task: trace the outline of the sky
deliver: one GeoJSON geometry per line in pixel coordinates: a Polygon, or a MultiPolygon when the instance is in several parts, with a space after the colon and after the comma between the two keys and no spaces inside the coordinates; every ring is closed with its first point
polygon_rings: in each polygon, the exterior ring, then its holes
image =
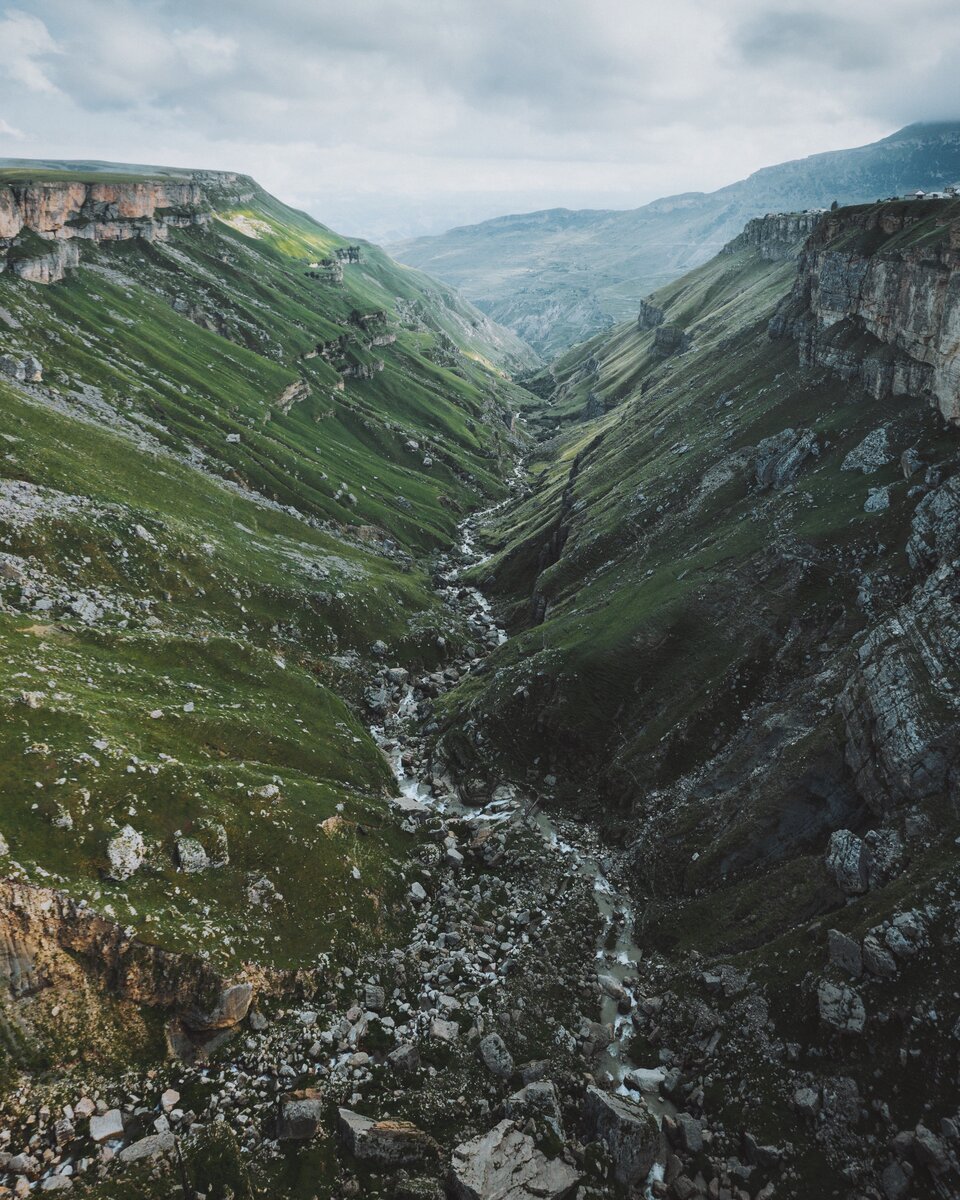
{"type": "Polygon", "coordinates": [[[667,194],[720,187],[766,164],[870,142],[914,121],[960,118],[960,5],[954,0],[838,0],[829,3],[752,0],[120,0],[0,0],[0,157],[97,159],[241,171],[343,233],[390,241],[507,213],[554,207],[630,208],[667,194]]]}

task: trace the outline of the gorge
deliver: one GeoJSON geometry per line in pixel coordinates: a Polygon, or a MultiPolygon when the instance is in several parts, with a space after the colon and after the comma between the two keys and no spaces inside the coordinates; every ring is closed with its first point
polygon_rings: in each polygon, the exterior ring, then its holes
{"type": "Polygon", "coordinates": [[[953,1197],[960,1187],[957,754],[960,200],[902,199],[753,218],[711,258],[636,303],[627,318],[548,361],[445,285],[288,207],[243,175],[64,165],[0,171],[0,781],[0,1196],[68,1190],[81,1197],[442,1197],[515,1200],[649,1196],[683,1200],[953,1197]]]}

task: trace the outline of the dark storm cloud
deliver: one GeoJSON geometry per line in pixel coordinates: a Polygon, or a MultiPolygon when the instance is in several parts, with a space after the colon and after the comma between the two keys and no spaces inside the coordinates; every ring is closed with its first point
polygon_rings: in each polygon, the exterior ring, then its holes
{"type": "Polygon", "coordinates": [[[168,0],[17,0],[0,2],[0,153],[163,161],[243,169],[332,222],[379,231],[416,224],[416,211],[454,222],[511,209],[567,204],[625,206],[673,191],[717,186],[768,162],[872,139],[916,118],[960,116],[955,60],[960,46],[960,17],[943,0],[836,0],[832,5],[730,0],[434,0],[168,0]]]}

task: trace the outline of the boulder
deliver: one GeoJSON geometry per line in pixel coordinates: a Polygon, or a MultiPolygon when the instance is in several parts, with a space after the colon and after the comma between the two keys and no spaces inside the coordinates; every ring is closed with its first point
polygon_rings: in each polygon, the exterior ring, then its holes
{"type": "Polygon", "coordinates": [[[915,1126],[913,1148],[917,1160],[927,1166],[936,1174],[942,1174],[950,1169],[950,1158],[947,1148],[942,1139],[921,1123],[915,1126]]]}
{"type": "Polygon", "coordinates": [[[897,974],[897,964],[893,956],[880,942],[874,935],[869,934],[864,938],[862,951],[864,968],[872,975],[883,978],[891,978],[897,974]]]}
{"type": "Polygon", "coordinates": [[[429,1032],[431,1040],[449,1043],[456,1042],[459,1038],[460,1031],[457,1022],[436,1018],[431,1021],[429,1032]]]}
{"type": "Polygon", "coordinates": [[[904,1200],[910,1188],[911,1177],[899,1162],[890,1162],[881,1173],[881,1186],[885,1200],[904,1200]]]}
{"type": "Polygon", "coordinates": [[[870,433],[852,450],[846,455],[841,464],[841,471],[858,470],[865,474],[871,473],[893,461],[887,426],[881,426],[870,433]]]}
{"type": "Polygon", "coordinates": [[[531,1083],[509,1096],[504,1105],[504,1114],[515,1121],[523,1121],[530,1118],[545,1121],[559,1139],[563,1139],[562,1119],[559,1098],[553,1081],[539,1081],[531,1083]]]}
{"type": "Polygon", "coordinates": [[[479,1051],[484,1064],[490,1073],[500,1078],[506,1079],[512,1075],[514,1067],[513,1058],[499,1034],[491,1033],[481,1039],[479,1045],[479,1051]]]}
{"type": "Polygon", "coordinates": [[[387,1062],[396,1070],[409,1073],[415,1073],[420,1068],[420,1057],[418,1047],[410,1042],[398,1046],[387,1055],[387,1062]]]}
{"type": "Polygon", "coordinates": [[[818,1010],[823,1023],[840,1032],[852,1034],[861,1034],[864,1028],[866,1017],[864,1005],[861,997],[855,990],[845,985],[836,985],[826,980],[820,980],[817,990],[818,1010]]]}
{"type": "Polygon", "coordinates": [[[761,489],[780,488],[792,482],[796,478],[807,458],[819,456],[819,446],[813,431],[788,429],[761,441],[756,448],[755,471],[756,482],[761,489]]]}
{"type": "Polygon", "coordinates": [[[868,889],[868,857],[862,839],[849,830],[843,829],[834,832],[831,836],[826,855],[826,867],[841,891],[847,895],[857,895],[865,893],[868,889]]]}
{"type": "Polygon", "coordinates": [[[118,881],[124,881],[132,876],[142,865],[146,856],[146,848],[142,835],[128,824],[108,842],[107,853],[110,865],[110,877],[118,881]]]}
{"type": "Polygon", "coordinates": [[[828,952],[830,962],[853,977],[858,978],[862,973],[863,965],[860,943],[835,929],[829,929],[828,934],[828,952]]]}
{"type": "Polygon", "coordinates": [[[453,1151],[448,1189],[455,1200],[566,1200],[573,1196],[580,1180],[579,1171],[560,1159],[548,1159],[536,1146],[533,1139],[520,1132],[511,1120],[504,1120],[487,1133],[457,1146],[453,1151]]]}
{"type": "Polygon", "coordinates": [[[195,1010],[185,1018],[185,1024],[196,1033],[230,1028],[236,1025],[246,1017],[253,999],[253,986],[249,983],[239,983],[223,989],[215,1007],[206,1013],[195,1010]]]}
{"type": "Polygon", "coordinates": [[[675,1121],[681,1145],[688,1153],[695,1154],[701,1152],[704,1145],[701,1125],[693,1116],[685,1112],[678,1112],[675,1121]]]}
{"type": "Polygon", "coordinates": [[[198,873],[208,868],[211,863],[202,844],[195,837],[181,836],[176,839],[176,852],[177,862],[181,870],[187,873],[198,873]]]}
{"type": "Polygon", "coordinates": [[[604,1142],[612,1158],[614,1180],[626,1187],[632,1187],[646,1179],[657,1157],[660,1146],[660,1135],[657,1121],[645,1105],[606,1093],[593,1085],[587,1088],[584,1112],[588,1140],[604,1142]]]}
{"type": "Polygon", "coordinates": [[[811,1118],[815,1118],[821,1109],[821,1100],[819,1090],[813,1087],[800,1087],[793,1094],[793,1106],[798,1114],[811,1118]]]}
{"type": "Polygon", "coordinates": [[[409,1122],[388,1120],[377,1121],[341,1107],[338,1111],[338,1132],[350,1152],[358,1159],[373,1163],[378,1166],[391,1168],[416,1164],[438,1157],[439,1147],[432,1137],[409,1122]]]}
{"type": "Polygon", "coordinates": [[[871,488],[863,507],[864,512],[871,513],[885,511],[890,507],[890,487],[871,488]]]}
{"type": "Polygon", "coordinates": [[[170,1153],[175,1149],[176,1141],[175,1135],[169,1131],[164,1133],[147,1136],[122,1149],[117,1156],[120,1161],[126,1164],[157,1158],[163,1155],[170,1153]]]}
{"type": "Polygon", "coordinates": [[[102,1114],[95,1114],[90,1117],[89,1126],[89,1134],[91,1139],[97,1143],[122,1137],[124,1128],[122,1115],[119,1109],[112,1109],[102,1114]]]}
{"type": "Polygon", "coordinates": [[[321,1093],[313,1089],[302,1089],[288,1094],[281,1099],[277,1126],[277,1138],[281,1141],[307,1140],[316,1136],[322,1128],[324,1107],[321,1093]]]}

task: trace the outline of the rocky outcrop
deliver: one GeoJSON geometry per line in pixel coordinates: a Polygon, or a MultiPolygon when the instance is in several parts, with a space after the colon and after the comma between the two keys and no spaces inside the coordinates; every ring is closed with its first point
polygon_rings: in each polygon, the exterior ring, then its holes
{"type": "Polygon", "coordinates": [[[644,331],[652,329],[662,324],[665,318],[664,309],[644,299],[640,304],[637,322],[638,330],[644,331]]]}
{"type": "Polygon", "coordinates": [[[0,259],[22,278],[37,283],[54,283],[79,262],[79,243],[119,241],[137,238],[148,241],[165,240],[171,229],[204,225],[211,220],[211,201],[228,196],[239,201],[244,193],[242,176],[201,173],[175,180],[149,180],[122,182],[27,182],[0,186],[0,259]],[[48,250],[40,243],[51,242],[48,250]]]}
{"type": "Polygon", "coordinates": [[[748,221],[742,233],[728,243],[722,250],[722,254],[732,254],[742,250],[753,250],[765,261],[783,261],[795,258],[800,254],[806,241],[817,226],[824,214],[817,210],[795,213],[773,213],[748,221]]]}
{"type": "Polygon", "coordinates": [[[665,356],[680,353],[690,348],[691,342],[690,335],[680,327],[674,325],[660,324],[655,328],[653,346],[656,352],[665,356]]]}
{"type": "Polygon", "coordinates": [[[840,707],[846,726],[846,755],[860,793],[876,813],[885,813],[892,805],[944,792],[960,740],[960,630],[956,601],[956,562],[942,563],[896,613],[870,631],[857,648],[857,665],[841,697],[840,707]]]}
{"type": "Polygon", "coordinates": [[[777,310],[770,324],[770,336],[796,339],[802,364],[822,366],[860,384],[873,398],[901,395],[924,399],[937,406],[948,421],[960,423],[960,203],[952,201],[887,203],[867,208],[843,209],[820,220],[806,245],[794,289],[777,310]]]}
{"type": "MultiPolygon", "coordinates": [[[[182,1057],[191,1057],[212,1038],[228,1033],[247,1016],[254,996],[254,984],[247,979],[230,984],[199,956],[172,952],[138,939],[133,932],[56,890],[6,880],[0,882],[0,1003],[21,1001],[46,988],[57,988],[66,996],[89,985],[117,999],[178,1014],[167,1029],[171,1051],[182,1057]]],[[[293,983],[292,974],[279,972],[268,974],[253,968],[259,992],[279,991],[293,983]]]]}

